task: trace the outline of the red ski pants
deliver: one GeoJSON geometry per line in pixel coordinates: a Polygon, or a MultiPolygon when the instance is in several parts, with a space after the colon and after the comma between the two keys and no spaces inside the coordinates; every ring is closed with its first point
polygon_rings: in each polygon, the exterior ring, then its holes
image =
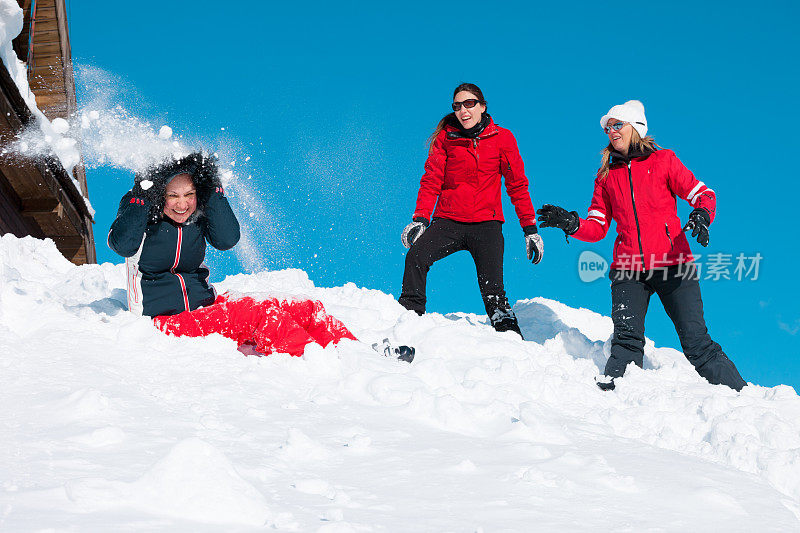
{"type": "Polygon", "coordinates": [[[219,295],[212,305],[170,316],[159,316],[154,318],[155,325],[168,335],[198,337],[216,333],[235,341],[239,346],[254,345],[257,351],[267,355],[273,352],[288,353],[293,356],[301,356],[307,344],[314,342],[324,347],[332,342],[336,343],[344,338],[356,340],[350,331],[337,319],[327,314],[321,302],[309,300],[279,300],[271,298],[263,301],[247,297],[229,299],[227,294],[219,295]]]}

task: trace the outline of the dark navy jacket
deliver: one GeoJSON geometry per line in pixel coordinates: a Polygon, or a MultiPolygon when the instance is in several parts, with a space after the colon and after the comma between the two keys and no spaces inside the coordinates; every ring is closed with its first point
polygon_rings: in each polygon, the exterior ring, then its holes
{"type": "Polygon", "coordinates": [[[109,247],[126,259],[129,309],[147,316],[171,315],[211,304],[215,300],[216,294],[212,286],[208,283],[209,269],[203,264],[207,242],[216,249],[225,250],[232,248],[240,238],[239,224],[222,192],[218,190],[210,194],[204,206],[198,205],[197,215],[184,224],[178,224],[166,217],[154,222],[149,218],[150,204],[148,200],[135,197],[132,192],[128,192],[121,200],[117,216],[111,227],[108,238],[109,247]]]}

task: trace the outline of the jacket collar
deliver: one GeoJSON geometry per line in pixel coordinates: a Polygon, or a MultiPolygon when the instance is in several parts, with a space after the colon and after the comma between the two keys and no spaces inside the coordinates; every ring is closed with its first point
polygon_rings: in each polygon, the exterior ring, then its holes
{"type": "Polygon", "coordinates": [[[484,139],[497,133],[497,127],[488,113],[484,113],[481,122],[478,126],[483,125],[483,128],[478,127],[474,133],[469,134],[459,126],[460,124],[454,114],[451,114],[449,119],[444,128],[447,138],[452,140],[457,139],[484,139]]]}
{"type": "Polygon", "coordinates": [[[611,165],[626,165],[635,159],[645,159],[655,152],[646,148],[642,151],[636,150],[629,150],[628,154],[626,155],[616,151],[611,151],[611,165]]]}

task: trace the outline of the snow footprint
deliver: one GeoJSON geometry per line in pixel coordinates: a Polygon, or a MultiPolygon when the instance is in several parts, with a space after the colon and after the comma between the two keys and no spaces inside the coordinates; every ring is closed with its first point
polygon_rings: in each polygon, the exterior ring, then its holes
{"type": "Polygon", "coordinates": [[[52,413],[57,420],[62,423],[70,423],[106,417],[114,412],[110,408],[110,400],[104,393],[92,388],[84,388],[76,391],[57,401],[47,405],[45,408],[52,413]]]}
{"type": "Polygon", "coordinates": [[[124,441],[127,437],[124,431],[118,427],[111,426],[97,429],[90,432],[70,437],[69,440],[90,447],[103,447],[118,444],[124,441]]]}
{"type": "Polygon", "coordinates": [[[311,438],[297,428],[289,428],[286,441],[280,447],[278,453],[282,458],[288,461],[324,461],[332,458],[336,455],[324,445],[311,438]]]}

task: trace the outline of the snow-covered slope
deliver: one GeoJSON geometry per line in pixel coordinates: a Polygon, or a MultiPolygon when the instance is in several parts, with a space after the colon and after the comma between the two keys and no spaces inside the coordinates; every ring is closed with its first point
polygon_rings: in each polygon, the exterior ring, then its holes
{"type": "Polygon", "coordinates": [[[361,339],[369,342],[388,336],[417,347],[417,359],[410,365],[380,357],[365,343],[345,341],[335,348],[308,347],[304,356],[244,357],[231,341],[218,337],[199,339],[166,337],[146,319],[125,312],[122,267],[110,264],[75,267],[60,256],[50,241],[0,236],[0,530],[190,531],[275,529],[290,531],[721,531],[787,531],[800,529],[800,399],[791,387],[746,387],[742,393],[703,382],[677,351],[647,346],[646,370],[632,370],[613,393],[602,393],[592,381],[605,360],[611,326],[609,318],[540,298],[515,304],[527,341],[491,330],[480,315],[417,315],[404,311],[388,294],[356,287],[318,288],[298,269],[229,277],[219,288],[250,293],[300,294],[318,298],[361,339]]]}

